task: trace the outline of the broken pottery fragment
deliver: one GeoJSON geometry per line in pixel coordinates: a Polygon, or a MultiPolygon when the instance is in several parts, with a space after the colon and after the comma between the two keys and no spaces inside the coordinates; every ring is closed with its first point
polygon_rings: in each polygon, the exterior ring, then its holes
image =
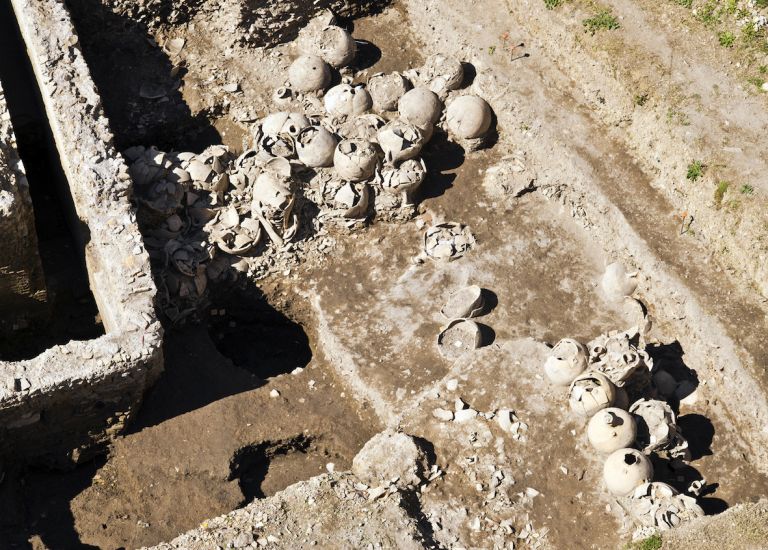
{"type": "Polygon", "coordinates": [[[612,406],[615,398],[615,387],[606,377],[599,373],[591,372],[586,372],[575,378],[571,384],[569,390],[569,403],[573,412],[580,416],[587,417],[591,417],[600,410],[612,406]]]}
{"type": "Polygon", "coordinates": [[[185,45],[185,39],[180,37],[176,38],[168,39],[163,46],[163,50],[171,57],[175,57],[179,55],[182,51],[185,45]]]}
{"type": "Polygon", "coordinates": [[[377,133],[377,140],[384,154],[384,159],[387,164],[396,165],[402,162],[413,158],[419,155],[425,142],[422,132],[416,126],[409,124],[402,120],[396,119],[385,126],[377,133]]]}
{"type": "Polygon", "coordinates": [[[650,379],[650,372],[653,366],[653,361],[645,350],[639,349],[632,343],[634,338],[638,335],[636,329],[624,332],[602,335],[589,343],[590,369],[601,373],[608,377],[614,384],[621,387],[637,373],[642,375],[646,379],[650,379]]]}
{"type": "Polygon", "coordinates": [[[292,137],[296,137],[305,129],[311,126],[309,119],[304,115],[300,113],[281,111],[282,112],[273,113],[265,117],[261,123],[261,130],[264,135],[277,136],[281,134],[287,134],[292,137]]]}
{"type": "Polygon", "coordinates": [[[450,102],[446,111],[446,125],[451,135],[460,139],[475,139],[483,137],[489,130],[492,122],[492,112],[490,107],[484,99],[473,95],[465,95],[457,98],[450,102]]]}
{"type": "Polygon", "coordinates": [[[332,166],[335,151],[337,144],[337,139],[333,134],[324,128],[319,126],[309,126],[301,131],[296,140],[296,148],[299,161],[306,166],[311,168],[326,167],[332,166]]]}
{"type": "Polygon", "coordinates": [[[435,93],[423,87],[417,87],[405,93],[400,99],[398,104],[398,108],[401,118],[405,121],[423,130],[432,127],[440,118],[443,107],[442,103],[435,93]]]}
{"type": "Polygon", "coordinates": [[[587,350],[583,345],[575,340],[566,338],[559,341],[552,349],[544,365],[545,374],[552,384],[564,386],[568,385],[587,368],[587,350]]]}
{"type": "Polygon", "coordinates": [[[474,245],[475,241],[474,237],[468,227],[455,222],[447,222],[438,224],[427,229],[424,239],[424,250],[428,258],[436,260],[450,261],[461,257],[465,253],[474,245]]]}
{"type": "Polygon", "coordinates": [[[441,310],[441,314],[448,319],[471,318],[479,316],[484,308],[482,289],[476,285],[472,285],[453,292],[449,297],[448,300],[441,310]]]}
{"type": "Polygon", "coordinates": [[[229,185],[228,171],[234,158],[227,146],[215,145],[207,148],[201,153],[186,161],[182,159],[182,154],[177,156],[181,161],[182,170],[174,170],[174,176],[183,182],[188,175],[195,187],[208,191],[213,191],[221,197],[229,185]]]}
{"type": "Polygon", "coordinates": [[[367,217],[370,200],[370,189],[368,185],[363,183],[359,183],[345,182],[336,193],[334,197],[334,202],[336,206],[342,210],[342,217],[349,219],[358,219],[367,217]]]}
{"type": "Polygon", "coordinates": [[[612,300],[620,300],[627,296],[631,296],[636,289],[638,285],[636,278],[636,274],[628,274],[623,264],[615,262],[608,265],[601,281],[602,288],[607,297],[612,300]]]}
{"type": "Polygon", "coordinates": [[[589,443],[600,453],[611,453],[619,449],[629,447],[634,443],[636,435],[636,424],[634,418],[627,411],[617,408],[607,408],[601,410],[594,415],[588,424],[587,433],[589,443]]]}
{"type": "Polygon", "coordinates": [[[161,180],[146,187],[145,191],[137,195],[140,201],[151,210],[162,215],[169,215],[175,211],[181,204],[182,199],[184,195],[184,190],[181,185],[165,180],[161,180]]]}
{"type": "Polygon", "coordinates": [[[603,470],[603,476],[607,489],[615,496],[626,496],[638,486],[651,481],[653,477],[653,468],[651,462],[643,453],[631,448],[624,448],[615,451],[606,459],[603,470]]]}
{"type": "Polygon", "coordinates": [[[328,25],[321,27],[314,21],[299,32],[298,43],[299,48],[304,54],[317,55],[334,68],[343,68],[350,64],[356,56],[357,48],[355,41],[347,31],[335,25],[328,25]]]}
{"type": "Polygon", "coordinates": [[[628,509],[633,518],[645,527],[649,527],[664,531],[678,526],[684,522],[703,516],[704,512],[693,497],[681,494],[674,488],[665,483],[659,482],[649,482],[636,487],[627,500],[628,509]]]}
{"type": "Polygon", "coordinates": [[[290,241],[298,231],[298,217],[293,210],[295,202],[294,184],[291,175],[290,163],[286,160],[281,158],[276,158],[266,164],[263,171],[256,179],[253,185],[251,211],[252,215],[261,222],[265,230],[276,245],[281,247],[285,241],[290,241]]]}
{"type": "Polygon", "coordinates": [[[289,87],[281,86],[276,89],[272,96],[273,102],[277,105],[289,105],[293,94],[291,89],[289,87]]]}
{"type": "Polygon", "coordinates": [[[440,353],[445,357],[449,359],[456,359],[468,352],[481,347],[482,339],[480,327],[474,322],[466,319],[456,319],[449,324],[438,336],[437,343],[440,353]]]}
{"type": "Polygon", "coordinates": [[[437,53],[428,57],[423,66],[418,72],[420,81],[430,90],[443,99],[451,91],[458,89],[462,84],[464,80],[464,70],[461,62],[457,59],[443,54],[437,53]]]}
{"type": "Polygon", "coordinates": [[[334,166],[339,177],[345,180],[354,182],[369,179],[374,175],[379,158],[379,153],[375,145],[369,142],[362,140],[345,140],[340,142],[336,148],[334,155],[334,166]]]}
{"type": "Polygon", "coordinates": [[[311,92],[323,90],[328,86],[331,80],[331,74],[329,66],[319,57],[315,55],[302,55],[295,60],[288,69],[288,77],[291,87],[300,92],[311,92]]]}
{"type": "Polygon", "coordinates": [[[345,139],[360,139],[374,143],[378,142],[377,135],[379,131],[386,123],[382,118],[377,115],[371,113],[367,113],[347,120],[339,127],[338,132],[341,137],[345,139]]]}
{"type": "Polygon", "coordinates": [[[240,221],[240,216],[234,207],[230,206],[229,208],[219,211],[214,219],[209,223],[211,238],[219,250],[228,254],[240,256],[248,255],[262,240],[262,225],[256,220],[249,218],[240,221]]]}
{"type": "Polygon", "coordinates": [[[379,111],[393,111],[397,110],[398,100],[408,91],[409,85],[408,81],[400,72],[387,73],[377,73],[371,76],[368,81],[367,87],[372,99],[374,108],[379,111]]]}
{"type": "Polygon", "coordinates": [[[652,452],[665,453],[671,457],[686,460],[690,460],[690,453],[687,442],[676,423],[676,418],[672,409],[666,402],[652,399],[640,399],[630,406],[629,412],[634,415],[637,425],[637,444],[642,451],[649,454],[652,452]]]}
{"type": "Polygon", "coordinates": [[[125,151],[124,153],[127,158],[132,159],[129,169],[129,173],[135,184],[140,186],[149,184],[164,177],[173,165],[173,162],[162,152],[153,147],[148,149],[141,147],[136,147],[125,151]]]}
{"type": "Polygon", "coordinates": [[[370,95],[366,89],[360,85],[340,84],[331,88],[324,97],[324,105],[326,110],[330,115],[340,117],[350,117],[362,115],[370,109],[372,105],[372,100],[370,95]]]}
{"type": "Polygon", "coordinates": [[[286,159],[293,158],[296,153],[295,143],[293,137],[286,133],[276,135],[264,134],[260,137],[258,144],[259,158],[262,162],[266,162],[274,158],[281,158],[286,159]]]}
{"type": "Polygon", "coordinates": [[[526,423],[521,421],[515,412],[509,409],[500,409],[496,414],[496,419],[498,424],[503,430],[511,435],[513,439],[520,441],[526,441],[526,433],[529,427],[526,423]]]}
{"type": "Polygon", "coordinates": [[[377,175],[376,182],[381,186],[383,190],[393,194],[402,193],[404,197],[403,206],[410,203],[410,194],[418,189],[426,178],[427,173],[427,169],[423,159],[411,159],[403,162],[396,167],[389,165],[382,167],[377,175]]]}

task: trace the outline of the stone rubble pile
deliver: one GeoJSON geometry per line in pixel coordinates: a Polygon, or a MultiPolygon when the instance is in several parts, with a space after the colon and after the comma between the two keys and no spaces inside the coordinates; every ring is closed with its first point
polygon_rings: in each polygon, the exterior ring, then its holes
{"type": "MultiPolygon", "coordinates": [[[[153,147],[133,147],[123,152],[129,163],[140,220],[159,281],[161,310],[174,322],[195,313],[205,301],[209,283],[230,280],[245,272],[253,279],[286,267],[284,260],[295,257],[329,227],[356,229],[374,218],[405,221],[415,214],[414,196],[428,175],[422,152],[436,132],[443,132],[468,150],[485,146],[492,126],[492,112],[485,99],[457,92],[465,79],[462,62],[441,54],[432,55],[422,67],[406,73],[374,74],[365,83],[357,82],[349,64],[356,58],[356,43],[347,31],[335,25],[331,14],[322,14],[300,32],[297,43],[301,53],[288,69],[286,85],[275,92],[276,109],[253,126],[245,151],[237,157],[225,146],[215,145],[198,154],[160,151],[153,147]]],[[[425,256],[438,260],[459,258],[475,242],[468,228],[451,222],[430,227],[425,236],[425,256]]]]}
{"type": "Polygon", "coordinates": [[[545,375],[553,385],[567,387],[570,408],[578,416],[588,418],[587,439],[596,452],[605,457],[603,476],[605,486],[639,527],[636,535],[645,536],[674,527],[683,522],[704,515],[695,498],[680,493],[668,484],[653,480],[654,470],[651,458],[668,459],[673,467],[691,459],[687,442],[677,424],[675,415],[669,403],[655,398],[663,393],[654,386],[660,370],[641,344],[643,333],[634,328],[623,332],[614,331],[600,336],[586,346],[572,339],[563,339],[553,347],[543,367],[545,375]]]}

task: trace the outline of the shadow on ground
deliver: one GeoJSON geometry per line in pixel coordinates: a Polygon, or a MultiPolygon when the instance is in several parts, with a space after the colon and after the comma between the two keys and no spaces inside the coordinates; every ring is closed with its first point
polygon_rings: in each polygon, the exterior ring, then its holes
{"type": "Polygon", "coordinates": [[[168,56],[149,34],[145,26],[131,19],[114,13],[99,0],[67,0],[80,41],[82,50],[100,94],[114,133],[117,148],[122,151],[133,145],[155,145],[164,150],[178,150],[200,152],[208,146],[221,143],[221,137],[203,112],[194,116],[179,91],[183,67],[175,67],[168,56]]]}

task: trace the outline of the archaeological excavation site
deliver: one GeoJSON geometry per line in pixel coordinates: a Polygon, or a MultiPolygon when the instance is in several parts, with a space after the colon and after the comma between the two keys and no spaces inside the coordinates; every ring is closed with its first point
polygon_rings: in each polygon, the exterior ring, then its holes
{"type": "Polygon", "coordinates": [[[105,550],[334,549],[768,549],[768,335],[768,0],[0,0],[0,550],[105,550]]]}

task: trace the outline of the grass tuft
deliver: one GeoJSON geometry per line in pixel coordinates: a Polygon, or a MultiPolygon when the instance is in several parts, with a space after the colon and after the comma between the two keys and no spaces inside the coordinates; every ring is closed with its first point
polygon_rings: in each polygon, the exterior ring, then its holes
{"type": "Polygon", "coordinates": [[[711,0],[697,9],[696,17],[706,25],[709,26],[713,26],[721,22],[720,21],[718,10],[718,4],[715,0],[711,0]]]}
{"type": "Polygon", "coordinates": [[[720,45],[724,47],[731,48],[735,45],[736,37],[732,32],[728,31],[723,31],[718,34],[718,38],[720,45]]]}
{"type": "Polygon", "coordinates": [[[656,534],[647,538],[633,543],[629,543],[625,546],[625,550],[657,550],[661,549],[662,545],[662,539],[660,535],[656,534]]]}
{"type": "Polygon", "coordinates": [[[583,25],[585,29],[585,32],[589,32],[591,35],[595,35],[597,31],[606,30],[615,30],[621,28],[617,18],[612,13],[609,9],[602,9],[594,16],[583,21],[583,25]]]}
{"type": "Polygon", "coordinates": [[[705,169],[705,165],[700,161],[697,160],[692,162],[688,165],[687,170],[686,178],[691,181],[696,181],[702,177],[705,169]]]}
{"type": "Polygon", "coordinates": [[[730,183],[726,181],[720,181],[717,186],[714,193],[714,197],[715,205],[718,210],[722,207],[724,197],[730,186],[730,183]]]}
{"type": "Polygon", "coordinates": [[[636,94],[634,97],[634,104],[638,106],[642,106],[646,104],[649,98],[649,94],[647,93],[644,93],[640,94],[636,94]]]}
{"type": "Polygon", "coordinates": [[[754,188],[752,185],[748,184],[743,184],[740,189],[740,193],[744,195],[752,195],[754,192],[754,188]]]}
{"type": "Polygon", "coordinates": [[[544,0],[544,3],[546,8],[551,10],[556,8],[563,4],[564,0],[544,0]]]}

